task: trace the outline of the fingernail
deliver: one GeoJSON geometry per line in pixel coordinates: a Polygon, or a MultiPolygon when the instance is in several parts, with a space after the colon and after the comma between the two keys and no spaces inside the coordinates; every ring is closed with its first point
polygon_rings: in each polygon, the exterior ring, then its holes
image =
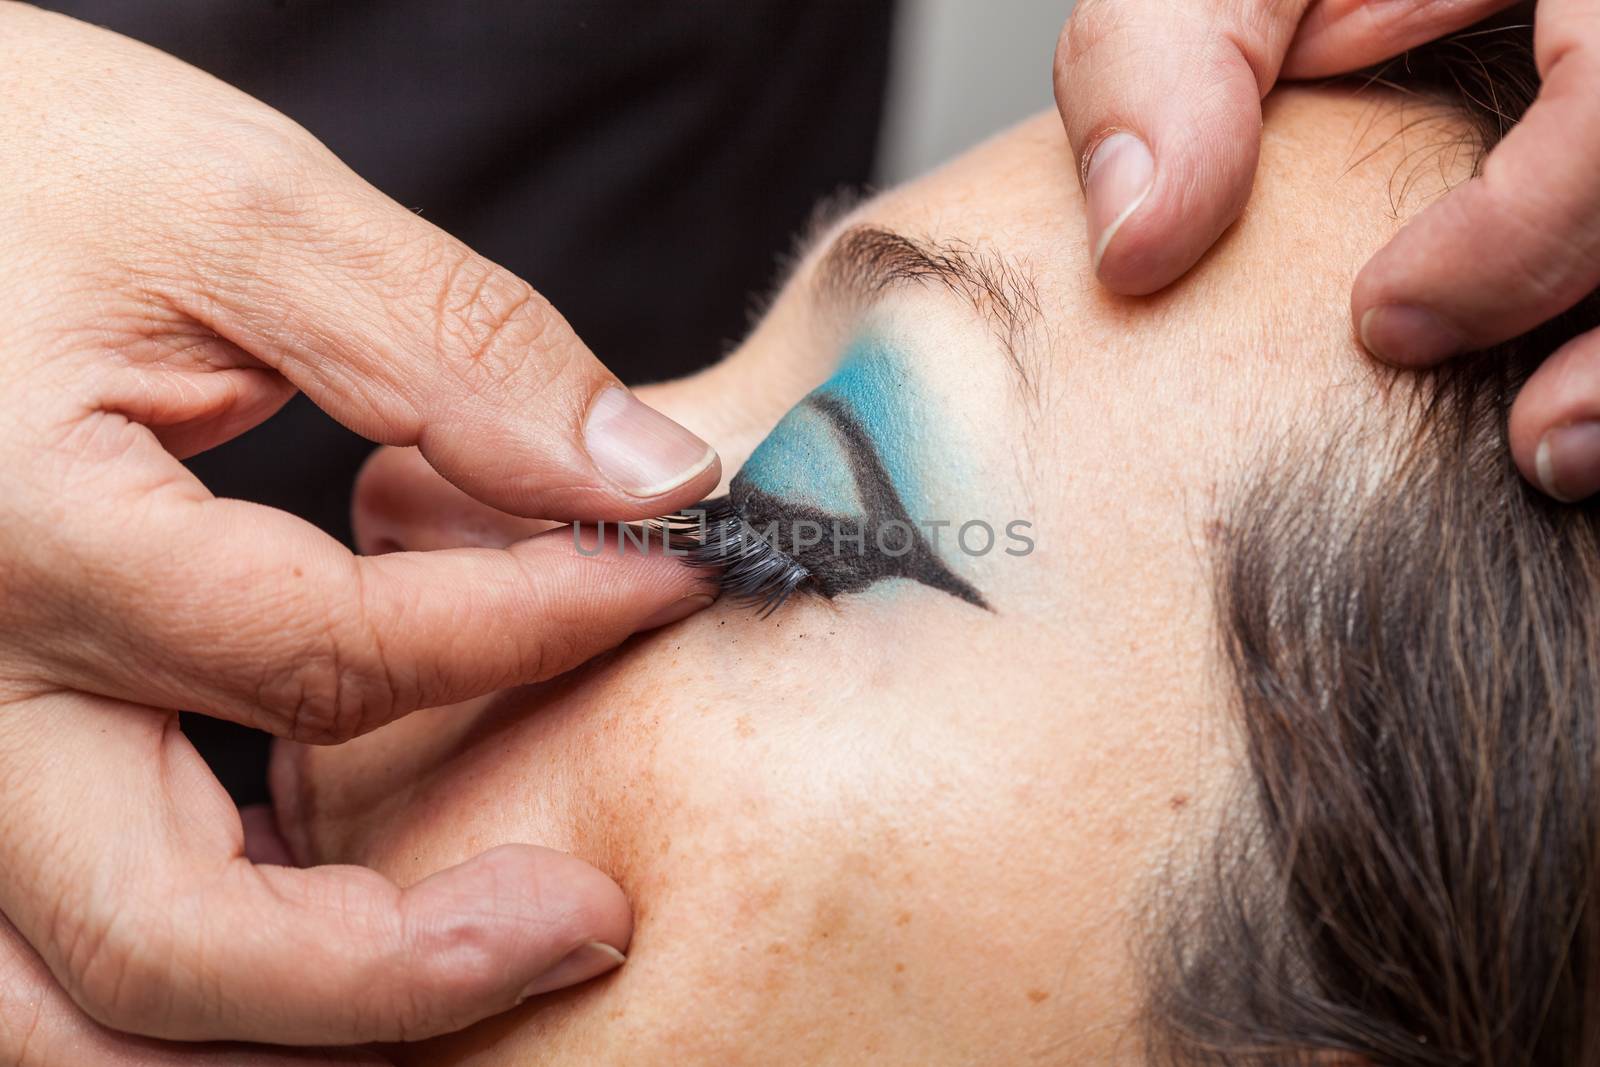
{"type": "Polygon", "coordinates": [[[708,444],[666,416],[642,403],[629,390],[614,385],[601,393],[592,404],[584,427],[585,447],[598,469],[611,481],[631,495],[641,497],[656,496],[681,485],[705,471],[717,456],[708,444]]]}
{"type": "Polygon", "coordinates": [[[1386,362],[1422,365],[1434,363],[1466,350],[1461,336],[1432,311],[1411,305],[1389,304],[1369,308],[1361,317],[1359,331],[1362,344],[1372,355],[1386,362]]]}
{"type": "Polygon", "coordinates": [[[564,988],[583,982],[615,969],[627,961],[625,955],[616,948],[599,941],[590,941],[578,947],[527,986],[518,999],[519,1004],[534,996],[564,988]]]}
{"type": "Polygon", "coordinates": [[[1556,428],[1546,433],[1540,441],[1536,451],[1535,464],[1538,481],[1546,493],[1566,503],[1585,499],[1600,490],[1600,421],[1585,421],[1556,428]]]}
{"type": "Polygon", "coordinates": [[[1153,184],[1154,162],[1151,152],[1140,138],[1125,130],[1108,135],[1093,151],[1084,171],[1088,223],[1093,257],[1093,269],[1097,272],[1110,241],[1147,196],[1153,184]]]}
{"type": "Polygon", "coordinates": [[[640,624],[635,632],[640,632],[664,626],[687,617],[709,606],[715,600],[712,596],[704,594],[696,594],[684,597],[665,606],[647,618],[640,624]]]}

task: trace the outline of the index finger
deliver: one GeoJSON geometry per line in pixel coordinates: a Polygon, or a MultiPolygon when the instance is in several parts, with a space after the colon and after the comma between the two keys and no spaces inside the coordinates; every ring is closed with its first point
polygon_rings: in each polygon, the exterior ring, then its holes
{"type": "Polygon", "coordinates": [[[18,622],[14,644],[44,683],[154,706],[200,711],[312,743],[339,742],[418,708],[450,704],[508,686],[544,680],[618,644],[632,633],[669,622],[711,602],[708,579],[667,554],[660,536],[624,539],[617,526],[560,528],[504,548],[465,548],[359,557],[306,522],[262,505],[213,498],[149,439],[95,477],[108,479],[106,499],[94,501],[95,481],[59,513],[41,560],[18,578],[18,606],[38,605],[18,622]]]}
{"type": "Polygon", "coordinates": [[[1544,0],[1537,9],[1535,56],[1543,82],[1538,98],[1521,122],[1487,156],[1480,175],[1452,191],[1413,220],[1363,268],[1355,284],[1351,311],[1366,346],[1378,357],[1401,365],[1429,365],[1454,354],[1506,341],[1565,311],[1600,285],[1600,183],[1595,179],[1600,153],[1600,8],[1587,0],[1544,0]]]}

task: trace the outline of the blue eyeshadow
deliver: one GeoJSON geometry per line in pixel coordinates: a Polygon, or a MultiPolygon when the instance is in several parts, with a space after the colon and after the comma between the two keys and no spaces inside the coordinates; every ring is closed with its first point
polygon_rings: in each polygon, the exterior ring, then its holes
{"type": "Polygon", "coordinates": [[[803,402],[787,413],[741,468],[738,478],[777,498],[835,514],[853,517],[865,516],[865,508],[855,484],[849,464],[843,460],[835,431],[825,415],[803,402]]]}
{"type": "Polygon", "coordinates": [[[732,480],[727,501],[714,502],[725,525],[706,554],[707,562],[724,563],[730,552],[743,561],[753,583],[763,588],[770,572],[787,575],[782,595],[802,582],[825,597],[860,591],[891,578],[907,579],[949,594],[981,608],[988,608],[982,594],[951,571],[920,526],[941,517],[930,513],[921,473],[935,464],[949,465],[948,450],[938,438],[937,407],[927,402],[902,353],[884,339],[868,336],[852,342],[837,372],[784,416],[732,480]]]}
{"type": "MultiPolygon", "coordinates": [[[[868,336],[852,342],[837,372],[806,398],[832,397],[840,401],[871,440],[893,486],[913,519],[925,518],[928,505],[914,451],[929,438],[924,426],[927,413],[916,378],[907,370],[904,355],[884,339],[868,336]]],[[[813,404],[803,402],[786,414],[741,468],[739,478],[773,496],[845,516],[864,516],[864,507],[834,426],[813,404]]]]}

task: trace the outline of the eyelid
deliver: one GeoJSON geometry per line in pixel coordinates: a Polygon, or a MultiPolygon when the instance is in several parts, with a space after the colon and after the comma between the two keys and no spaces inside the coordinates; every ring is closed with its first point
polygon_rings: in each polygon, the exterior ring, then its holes
{"type": "MultiPolygon", "coordinates": [[[[842,459],[860,508],[856,515],[804,502],[800,491],[780,496],[781,484],[758,485],[761,474],[746,463],[730,483],[729,504],[737,523],[776,538],[761,558],[737,569],[735,584],[750,580],[767,592],[770,575],[798,576],[791,587],[811,588],[828,598],[864,590],[887,578],[907,578],[987,610],[988,604],[975,587],[952,572],[922,535],[874,441],[848,400],[825,384],[798,404],[773,433],[782,435],[784,422],[799,425],[813,415],[819,416],[831,454],[842,459]],[[903,532],[904,540],[891,552],[881,535],[892,523],[903,532]],[[803,541],[799,534],[801,523],[816,528],[818,539],[803,541]],[[854,555],[840,554],[841,538],[857,547],[854,555]],[[794,533],[785,539],[785,523],[794,533]]],[[[784,447],[782,438],[769,437],[750,462],[757,462],[763,449],[784,447]]],[[[787,587],[778,597],[778,603],[789,594],[787,587]]]]}
{"type": "Polygon", "coordinates": [[[941,289],[959,299],[984,321],[996,339],[1024,397],[1035,406],[1040,396],[1038,367],[1042,360],[1035,342],[1044,324],[1038,285],[1030,270],[1022,263],[993,250],[958,239],[918,239],[872,224],[856,224],[840,234],[822,256],[812,275],[813,304],[856,319],[894,289],[910,286],[941,289]]]}

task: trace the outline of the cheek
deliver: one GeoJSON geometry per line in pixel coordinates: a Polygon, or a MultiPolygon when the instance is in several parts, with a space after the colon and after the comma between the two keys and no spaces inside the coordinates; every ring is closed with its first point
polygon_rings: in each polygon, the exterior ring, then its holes
{"type": "Polygon", "coordinates": [[[1062,1041],[1127,1014],[1126,917],[1134,871],[1147,863],[1151,841],[1171,840],[1170,814],[1164,781],[1140,782],[1141,769],[1175,762],[1150,747],[1148,717],[1120,704],[1073,706],[1068,680],[974,666],[1012,662],[1016,641],[978,648],[966,627],[962,647],[933,652],[946,625],[912,633],[900,615],[875,619],[873,633],[894,632],[899,645],[871,640],[831,607],[805,603],[757,628],[744,616],[714,609],[547,685],[402,722],[351,745],[309,753],[317,859],[365,862],[404,882],[504,841],[529,841],[574,852],[617,879],[636,909],[629,963],[612,977],[548,999],[419,1051],[420,1061],[611,1062],[715,1062],[816,1063],[866,1048],[897,1062],[1020,1062],[1043,1038],[1062,1041]]]}
{"type": "MultiPolygon", "coordinates": [[[[752,630],[748,612],[715,609],[661,633],[645,636],[554,681],[451,707],[423,711],[338,747],[279,746],[274,769],[275,794],[285,821],[296,824],[307,862],[368,862],[407,882],[500,841],[529,841],[574,852],[607,871],[637,897],[647,897],[676,841],[753,818],[771,784],[769,763],[814,763],[798,754],[813,743],[815,713],[848,694],[806,654],[827,640],[828,608],[799,604],[780,621],[752,630]],[[780,723],[792,731],[780,750],[757,754],[780,723]]],[[[865,668],[842,646],[825,654],[847,676],[865,668]]]]}
{"type": "Polygon", "coordinates": [[[496,806],[516,812],[523,828],[542,823],[541,842],[569,848],[617,877],[637,909],[628,966],[603,983],[540,1003],[430,1050],[442,1059],[491,1046],[509,1062],[561,1062],[561,1053],[608,1060],[605,1050],[634,1049],[628,1063],[727,1062],[748,1059],[759,1045],[765,1063],[816,1063],[837,1059],[839,1048],[869,1049],[906,1062],[989,1061],[1021,1030],[1022,1016],[1055,1014],[1064,955],[1039,946],[1070,944],[1060,928],[1078,912],[1061,906],[1062,854],[1040,837],[1051,822],[1036,786],[1015,787],[1013,753],[953,730],[977,694],[946,689],[950,708],[918,708],[888,685],[819,699],[808,680],[845,652],[816,649],[794,672],[775,660],[736,691],[700,683],[691,696],[665,697],[662,685],[687,682],[666,659],[645,675],[616,670],[582,689],[581,730],[559,700],[533,713],[549,732],[535,741],[527,719],[505,744],[556,788],[557,801],[536,801],[499,768],[452,763],[478,786],[455,785],[450,808],[472,810],[482,845],[512,828],[481,829],[496,806]]]}

